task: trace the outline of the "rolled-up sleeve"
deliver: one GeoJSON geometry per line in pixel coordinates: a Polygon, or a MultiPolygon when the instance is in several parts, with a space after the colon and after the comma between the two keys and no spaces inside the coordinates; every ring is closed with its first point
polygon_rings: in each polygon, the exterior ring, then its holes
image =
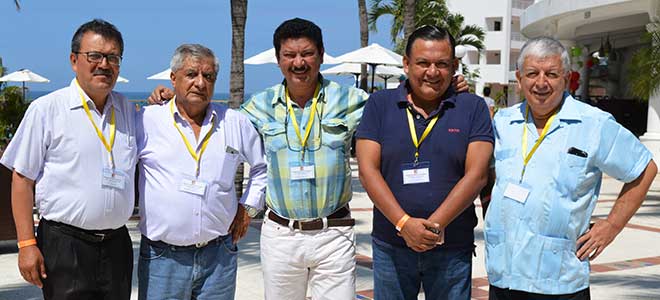
{"type": "Polygon", "coordinates": [[[241,145],[241,152],[244,156],[246,161],[250,166],[250,178],[245,192],[239,202],[259,209],[264,207],[266,184],[267,186],[267,167],[263,143],[258,133],[248,118],[243,114],[238,114],[242,140],[241,145]]]}
{"type": "Polygon", "coordinates": [[[652,156],[651,152],[629,131],[610,116],[603,121],[600,134],[600,142],[598,146],[596,165],[605,173],[623,182],[630,182],[639,177],[651,160],[652,156]]]}

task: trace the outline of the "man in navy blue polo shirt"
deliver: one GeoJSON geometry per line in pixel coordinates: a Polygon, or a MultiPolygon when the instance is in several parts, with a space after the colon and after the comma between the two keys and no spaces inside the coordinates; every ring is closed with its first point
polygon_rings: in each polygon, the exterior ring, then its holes
{"type": "Polygon", "coordinates": [[[493,136],[488,108],[480,97],[466,93],[456,94],[450,86],[451,78],[457,68],[458,62],[454,55],[454,39],[446,30],[431,26],[424,26],[412,33],[407,43],[403,64],[409,79],[394,90],[386,90],[375,93],[368,100],[357,133],[357,152],[361,182],[375,205],[373,224],[374,293],[376,299],[416,299],[422,285],[427,299],[470,299],[471,279],[471,257],[474,247],[473,229],[477,222],[473,202],[486,181],[488,164],[493,148],[493,136]]]}

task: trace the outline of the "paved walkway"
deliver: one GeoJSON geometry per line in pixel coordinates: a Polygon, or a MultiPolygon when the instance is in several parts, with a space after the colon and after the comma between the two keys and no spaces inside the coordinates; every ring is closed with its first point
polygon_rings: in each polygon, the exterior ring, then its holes
{"type": "MultiPolygon", "coordinates": [[[[591,284],[592,299],[660,299],[660,180],[656,180],[654,187],[641,208],[618,237],[592,265],[591,284]]],[[[358,264],[357,273],[357,299],[372,299],[373,291],[370,235],[373,206],[357,179],[356,166],[353,162],[353,183],[354,195],[351,205],[352,214],[356,220],[356,247],[358,264]]],[[[259,253],[259,221],[253,221],[246,237],[239,244],[238,274],[236,299],[263,299],[263,287],[259,253]]],[[[41,299],[40,290],[23,282],[16,265],[17,257],[14,241],[0,242],[0,300],[29,299],[41,299]]],[[[475,232],[475,242],[477,246],[477,256],[473,261],[473,299],[487,299],[488,286],[484,263],[483,223],[481,218],[475,232]]],[[[593,218],[605,218],[612,207],[622,184],[608,177],[604,177],[601,195],[593,218]]],[[[134,256],[137,256],[139,244],[139,232],[136,227],[137,222],[133,219],[128,226],[134,242],[134,256]]],[[[137,299],[137,291],[136,274],[133,278],[133,299],[137,299]]],[[[481,209],[477,206],[477,215],[481,217],[481,209]]]]}

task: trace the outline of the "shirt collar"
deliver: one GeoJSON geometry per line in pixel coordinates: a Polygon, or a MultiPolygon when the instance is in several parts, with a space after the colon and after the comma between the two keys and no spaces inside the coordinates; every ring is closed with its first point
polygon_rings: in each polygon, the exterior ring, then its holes
{"type": "MultiPolygon", "coordinates": [[[[279,89],[275,94],[273,98],[271,103],[274,107],[278,102],[286,105],[285,98],[286,87],[287,83],[285,78],[282,82],[278,87],[279,89]]],[[[318,77],[318,81],[321,85],[319,92],[319,102],[326,102],[326,96],[325,89],[328,85],[330,81],[326,80],[319,72],[318,77]]]]}
{"type": "MultiPolygon", "coordinates": [[[[213,103],[209,103],[206,109],[204,120],[203,119],[202,126],[211,123],[209,122],[213,122],[217,119],[217,115],[216,111],[212,108],[213,103]]],[[[177,115],[180,121],[185,122],[187,123],[178,110],[176,104],[176,97],[175,97],[170,101],[172,101],[174,106],[173,115],[174,118],[177,119],[177,115]]],[[[169,112],[169,107],[168,110],[169,112]]]]}
{"type": "MultiPolygon", "coordinates": [[[[563,92],[563,103],[557,115],[557,119],[564,121],[581,121],[581,115],[575,99],[567,92],[563,92]]],[[[525,118],[525,112],[527,104],[526,99],[521,106],[520,104],[518,111],[512,114],[511,119],[512,122],[518,121],[522,122],[525,118]]]]}
{"type": "MultiPolygon", "coordinates": [[[[397,88],[398,98],[397,104],[398,103],[400,108],[406,108],[410,105],[407,99],[410,89],[409,82],[407,79],[401,83],[397,88]]],[[[430,116],[435,115],[445,103],[450,103],[455,104],[456,100],[456,93],[451,84],[447,90],[442,96],[442,101],[440,105],[430,116]]]]}
{"type": "MultiPolygon", "coordinates": [[[[83,107],[80,97],[79,89],[76,83],[76,78],[73,78],[70,84],[71,94],[69,106],[71,110],[83,107]]],[[[115,100],[112,92],[110,92],[107,97],[106,103],[104,107],[104,111],[109,108],[114,108],[115,104],[115,100]]],[[[80,88],[85,99],[91,111],[95,104],[91,98],[87,95],[85,91],[80,88]]]]}

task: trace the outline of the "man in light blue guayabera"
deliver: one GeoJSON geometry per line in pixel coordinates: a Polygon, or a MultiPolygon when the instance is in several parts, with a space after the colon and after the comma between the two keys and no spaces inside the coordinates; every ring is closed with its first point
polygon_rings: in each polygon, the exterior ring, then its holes
{"type": "Polygon", "coordinates": [[[490,299],[589,299],[589,260],[593,260],[610,244],[640,206],[657,171],[652,155],[635,136],[615,121],[610,114],[576,100],[566,92],[569,80],[569,57],[565,48],[556,40],[543,37],[530,40],[524,45],[518,62],[517,79],[526,99],[522,103],[498,112],[494,117],[496,182],[485,220],[486,262],[490,288],[490,299]],[[626,183],[607,218],[597,221],[590,229],[589,222],[598,198],[603,172],[626,183]]]}

